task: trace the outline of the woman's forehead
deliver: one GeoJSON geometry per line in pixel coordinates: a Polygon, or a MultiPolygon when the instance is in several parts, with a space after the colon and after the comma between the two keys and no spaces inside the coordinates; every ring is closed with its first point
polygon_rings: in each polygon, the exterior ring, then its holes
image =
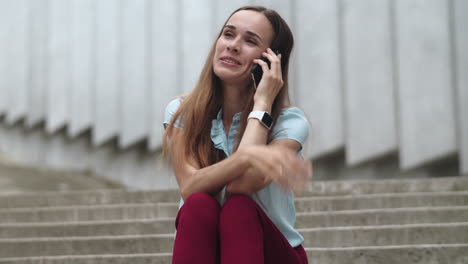
{"type": "Polygon", "coordinates": [[[242,10],[233,14],[229,19],[226,24],[233,26],[238,30],[243,31],[250,31],[255,33],[259,35],[267,41],[271,41],[273,33],[273,29],[268,19],[261,13],[255,11],[249,10],[242,10]]]}

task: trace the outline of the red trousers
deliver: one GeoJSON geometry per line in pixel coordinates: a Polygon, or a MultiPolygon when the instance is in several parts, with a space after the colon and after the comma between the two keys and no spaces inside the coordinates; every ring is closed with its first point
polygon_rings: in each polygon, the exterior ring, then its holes
{"type": "Polygon", "coordinates": [[[222,208],[217,201],[209,195],[204,193],[196,193],[188,197],[179,211],[176,220],[177,231],[174,246],[172,264],[179,264],[216,264],[220,263],[225,264],[307,264],[307,254],[301,245],[293,248],[282,234],[254,200],[244,195],[231,196],[222,208]]]}

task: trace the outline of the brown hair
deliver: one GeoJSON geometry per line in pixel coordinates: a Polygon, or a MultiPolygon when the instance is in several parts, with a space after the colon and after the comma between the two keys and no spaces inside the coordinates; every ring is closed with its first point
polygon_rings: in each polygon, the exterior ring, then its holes
{"type": "MultiPolygon", "coordinates": [[[[221,80],[214,74],[213,67],[213,58],[215,53],[216,41],[211,48],[195,88],[187,95],[184,98],[166,130],[163,136],[163,154],[166,158],[169,151],[178,151],[175,157],[184,159],[187,157],[192,157],[200,168],[208,166],[222,160],[223,156],[222,152],[214,148],[211,139],[211,124],[222,106],[223,98],[223,93],[221,87],[221,80]],[[181,132],[176,139],[169,140],[174,128],[173,124],[179,119],[182,126],[181,132]],[[183,146],[183,149],[172,149],[176,141],[183,146]]],[[[234,11],[228,18],[224,24],[223,28],[232,15],[241,10],[249,10],[261,13],[270,21],[274,32],[274,37],[269,47],[282,55],[281,61],[282,75],[284,85],[275,99],[272,108],[272,116],[275,122],[282,108],[289,106],[290,101],[288,90],[288,77],[289,61],[294,42],[291,30],[287,24],[283,19],[276,11],[260,6],[244,6],[234,11]]],[[[239,143],[247,124],[247,118],[253,107],[254,89],[250,89],[251,93],[249,102],[243,110],[238,138],[239,143]]],[[[216,39],[220,37],[222,33],[222,28],[216,39]]]]}

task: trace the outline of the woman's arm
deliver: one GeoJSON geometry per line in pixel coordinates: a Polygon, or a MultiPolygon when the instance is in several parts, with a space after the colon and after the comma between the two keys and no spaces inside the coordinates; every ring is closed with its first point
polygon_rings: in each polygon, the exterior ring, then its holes
{"type": "MultiPolygon", "coordinates": [[[[237,183],[248,184],[241,187],[233,185],[236,188],[241,188],[239,193],[243,193],[243,187],[252,190],[253,182],[259,185],[265,186],[272,181],[276,181],[286,187],[293,187],[290,182],[285,181],[284,173],[290,173],[287,171],[294,171],[301,176],[310,174],[306,162],[297,158],[294,153],[290,151],[285,151],[285,146],[279,146],[282,141],[284,145],[288,140],[278,140],[278,143],[267,145],[253,145],[247,146],[225,159],[215,164],[202,168],[197,167],[193,159],[181,160],[171,151],[171,157],[175,175],[178,182],[181,195],[184,200],[192,194],[197,192],[214,193],[218,191],[224,186],[232,182],[241,177],[248,177],[248,181],[241,181],[237,183]]],[[[172,136],[176,136],[181,131],[174,127],[172,136]]],[[[180,149],[176,142],[174,148],[180,149]]]]}
{"type": "Polygon", "coordinates": [[[305,161],[300,159],[296,156],[296,153],[300,146],[300,145],[297,141],[288,139],[283,139],[279,140],[276,140],[265,146],[268,151],[267,153],[258,153],[265,156],[266,159],[270,159],[272,163],[277,165],[267,169],[267,175],[264,177],[259,169],[250,169],[227,185],[227,192],[232,193],[249,195],[263,188],[274,180],[277,180],[280,184],[283,180],[284,176],[290,177],[291,182],[285,185],[290,185],[299,179],[294,179],[294,177],[301,177],[310,173],[306,167],[305,161]],[[297,173],[292,174],[290,173],[297,170],[297,173]]]}
{"type": "MultiPolygon", "coordinates": [[[[229,157],[215,164],[204,168],[200,168],[193,158],[189,157],[182,159],[172,151],[170,151],[171,160],[181,195],[184,200],[194,193],[201,192],[210,193],[214,193],[218,191],[229,182],[237,178],[250,168],[250,166],[247,155],[243,154],[243,151],[237,152],[229,157]]],[[[174,127],[171,138],[177,138],[178,134],[182,131],[174,127]]],[[[177,142],[173,144],[173,149],[184,149],[177,142]]]]}

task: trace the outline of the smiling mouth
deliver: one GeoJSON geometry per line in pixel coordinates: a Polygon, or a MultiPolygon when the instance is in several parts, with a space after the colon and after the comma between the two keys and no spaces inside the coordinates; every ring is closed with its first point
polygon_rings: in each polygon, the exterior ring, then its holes
{"type": "Polygon", "coordinates": [[[225,58],[221,58],[221,61],[226,62],[230,64],[234,64],[241,65],[241,63],[233,59],[224,57],[225,58]]]}

